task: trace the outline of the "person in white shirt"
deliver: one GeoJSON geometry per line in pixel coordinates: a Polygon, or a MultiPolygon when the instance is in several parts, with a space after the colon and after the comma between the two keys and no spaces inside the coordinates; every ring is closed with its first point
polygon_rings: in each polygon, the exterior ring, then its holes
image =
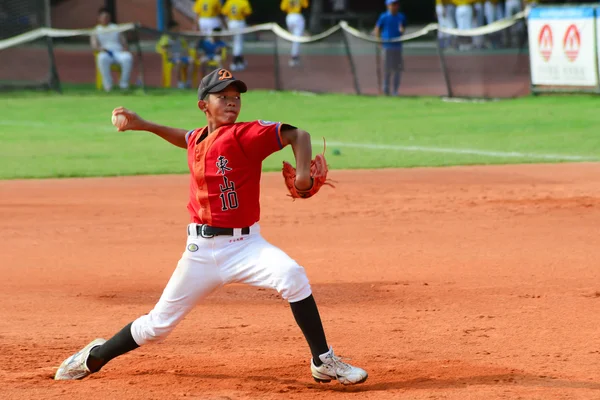
{"type": "Polygon", "coordinates": [[[117,28],[116,24],[110,22],[111,18],[109,11],[105,8],[100,8],[98,16],[98,24],[96,27],[96,33],[91,36],[91,45],[94,51],[99,52],[97,59],[97,66],[102,76],[104,91],[111,91],[113,84],[111,72],[111,64],[119,64],[121,68],[121,74],[119,88],[128,90],[133,61],[132,55],[128,50],[128,45],[122,33],[115,31],[106,31],[112,28],[117,28]]]}

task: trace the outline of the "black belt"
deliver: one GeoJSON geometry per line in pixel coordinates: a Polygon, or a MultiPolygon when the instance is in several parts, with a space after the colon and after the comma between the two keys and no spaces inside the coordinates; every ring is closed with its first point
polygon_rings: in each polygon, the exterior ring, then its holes
{"type": "MultiPolygon", "coordinates": [[[[234,236],[234,228],[226,228],[214,227],[207,225],[202,225],[198,224],[196,227],[196,234],[201,237],[206,238],[210,238],[216,236],[234,236]]],[[[250,234],[250,227],[241,228],[241,234],[246,235],[250,234]]]]}

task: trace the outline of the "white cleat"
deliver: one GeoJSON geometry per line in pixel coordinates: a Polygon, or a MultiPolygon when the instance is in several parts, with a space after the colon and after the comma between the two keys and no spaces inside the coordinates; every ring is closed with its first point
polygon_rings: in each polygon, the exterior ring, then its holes
{"type": "Polygon", "coordinates": [[[91,342],[82,349],[67,359],[61,364],[56,373],[54,379],[57,380],[74,380],[81,379],[91,374],[91,373],[86,364],[88,358],[90,353],[93,348],[104,344],[106,340],[99,338],[91,342]]]}
{"type": "Polygon", "coordinates": [[[333,380],[338,380],[341,384],[346,385],[358,384],[365,382],[368,377],[367,371],[344,362],[333,353],[333,349],[330,347],[330,351],[319,356],[320,360],[324,363],[321,366],[317,367],[311,358],[311,370],[314,380],[320,383],[327,383],[333,380]]]}

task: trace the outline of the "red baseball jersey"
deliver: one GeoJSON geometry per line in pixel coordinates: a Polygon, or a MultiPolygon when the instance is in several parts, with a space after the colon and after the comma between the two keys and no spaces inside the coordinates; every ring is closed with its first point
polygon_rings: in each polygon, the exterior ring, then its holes
{"type": "Polygon", "coordinates": [[[188,153],[188,165],[191,173],[190,184],[190,196],[188,206],[192,222],[227,228],[242,228],[251,225],[260,220],[260,183],[262,162],[266,157],[282,148],[281,129],[282,124],[268,121],[256,121],[222,126],[208,135],[208,127],[198,128],[187,133],[186,138],[188,153]]]}

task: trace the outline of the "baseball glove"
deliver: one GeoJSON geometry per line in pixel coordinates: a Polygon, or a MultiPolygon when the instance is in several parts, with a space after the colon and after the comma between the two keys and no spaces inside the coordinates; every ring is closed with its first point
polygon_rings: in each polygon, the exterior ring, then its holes
{"type": "Polygon", "coordinates": [[[310,172],[312,180],[312,186],[306,190],[300,190],[295,187],[296,169],[288,162],[284,160],[282,171],[285,183],[290,193],[289,196],[294,199],[299,198],[309,198],[316,194],[324,184],[332,187],[336,187],[327,180],[328,168],[324,155],[325,151],[325,142],[324,144],[324,149],[322,154],[317,154],[311,162],[310,172]]]}

